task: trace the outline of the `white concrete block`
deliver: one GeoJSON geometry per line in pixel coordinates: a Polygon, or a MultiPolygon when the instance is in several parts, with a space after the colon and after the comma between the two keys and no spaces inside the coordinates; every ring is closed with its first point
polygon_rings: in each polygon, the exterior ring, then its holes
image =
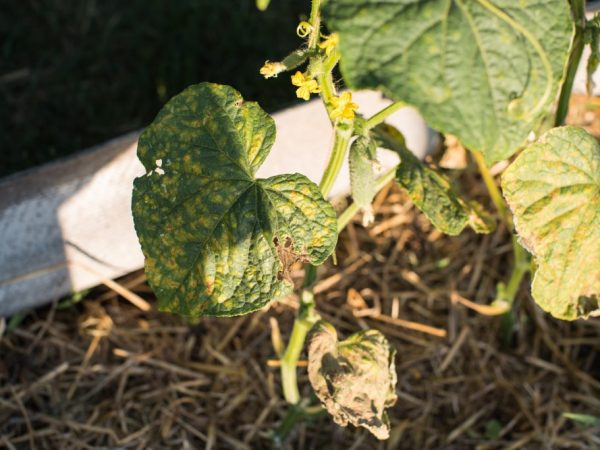
{"type": "MultiPolygon", "coordinates": [[[[134,229],[130,208],[133,179],[145,172],[136,155],[138,133],[132,133],[69,158],[45,165],[0,181],[0,316],[7,316],[83,289],[99,284],[100,277],[114,278],[143,267],[143,258],[134,229]]],[[[329,153],[332,128],[318,99],[274,114],[277,126],[277,143],[259,172],[259,176],[268,176],[282,173],[299,172],[318,182],[329,153]]],[[[407,108],[396,113],[391,120],[406,134],[407,142],[419,155],[423,155],[435,139],[435,134],[428,130],[424,122],[414,110],[407,108]]],[[[372,114],[389,103],[375,93],[357,93],[355,98],[366,115],[372,114]]],[[[347,166],[334,188],[333,196],[350,191],[347,166]]],[[[384,166],[391,167],[398,158],[389,152],[381,155],[384,166]]]]}

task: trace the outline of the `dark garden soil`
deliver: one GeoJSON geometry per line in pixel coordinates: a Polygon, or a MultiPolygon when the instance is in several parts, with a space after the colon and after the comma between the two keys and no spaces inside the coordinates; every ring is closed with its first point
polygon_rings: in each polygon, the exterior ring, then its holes
{"type": "MultiPolygon", "coordinates": [[[[493,234],[483,236],[468,232],[452,239],[437,232],[396,187],[389,186],[376,199],[377,224],[367,229],[362,227],[358,216],[342,235],[337,254],[339,266],[325,265],[316,286],[318,311],[344,335],[369,327],[379,328],[397,347],[398,402],[391,410],[392,434],[388,442],[379,442],[362,429],[340,428],[324,414],[298,425],[285,439],[284,449],[600,449],[600,427],[583,426],[564,417],[562,413],[571,412],[600,416],[600,320],[557,321],[534,305],[524,281],[510,316],[492,316],[487,306],[494,298],[497,283],[509,277],[511,250],[509,235],[501,223],[493,234]]],[[[271,345],[271,329],[277,324],[286,338],[299,300],[293,295],[255,314],[231,319],[204,319],[193,322],[157,311],[143,312],[106,288],[96,288],[74,305],[74,298],[34,312],[19,322],[12,320],[0,341],[0,447],[22,449],[269,449],[273,433],[286,417],[275,353],[271,345]]],[[[578,98],[571,119],[600,132],[597,99],[578,98]]],[[[470,197],[486,201],[485,189],[471,163],[459,178],[470,197]]],[[[120,284],[153,303],[153,296],[141,271],[118,280],[120,284]]],[[[304,367],[299,367],[301,389],[307,397],[311,392],[304,367]]]]}

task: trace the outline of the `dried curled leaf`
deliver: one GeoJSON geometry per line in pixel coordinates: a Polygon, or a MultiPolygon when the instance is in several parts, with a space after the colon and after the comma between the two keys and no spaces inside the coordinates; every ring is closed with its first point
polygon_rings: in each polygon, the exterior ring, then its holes
{"type": "Polygon", "coordinates": [[[600,314],[600,143],[583,129],[569,126],[552,129],[534,143],[530,144],[508,168],[502,176],[503,193],[514,214],[516,228],[524,247],[535,255],[538,265],[532,284],[532,296],[539,306],[557,318],[569,320],[600,314]]]}
{"type": "Polygon", "coordinates": [[[349,423],[366,428],[379,439],[389,438],[390,425],[385,409],[393,405],[396,401],[395,387],[397,379],[394,360],[395,352],[383,334],[376,330],[365,330],[354,334],[342,342],[338,342],[337,333],[332,325],[320,320],[315,326],[311,334],[308,348],[309,356],[308,372],[310,381],[318,397],[338,425],[345,426],[349,423]]]}
{"type": "Polygon", "coordinates": [[[324,199],[316,185],[301,174],[278,175],[265,179],[255,179],[255,173],[267,156],[275,139],[275,122],[254,102],[244,102],[240,94],[231,87],[207,83],[202,83],[188,88],[168,102],[151,125],[141,135],[137,153],[148,173],[135,180],[132,204],[135,227],[145,256],[148,281],[158,296],[160,309],[190,316],[214,315],[227,316],[249,313],[288,293],[293,288],[288,279],[289,266],[296,261],[306,261],[316,265],[321,264],[333,251],[337,238],[336,214],[331,204],[324,199]]]}

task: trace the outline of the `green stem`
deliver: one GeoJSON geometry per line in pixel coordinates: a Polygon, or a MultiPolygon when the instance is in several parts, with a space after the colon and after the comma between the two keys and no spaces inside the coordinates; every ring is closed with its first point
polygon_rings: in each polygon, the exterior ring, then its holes
{"type": "Polygon", "coordinates": [[[512,271],[507,284],[502,286],[498,291],[496,300],[505,303],[508,312],[510,311],[523,278],[531,269],[530,259],[529,255],[518,242],[516,235],[513,235],[512,241],[514,261],[512,271]]]}
{"type": "Polygon", "coordinates": [[[569,58],[564,82],[562,86],[556,112],[554,125],[559,126],[563,125],[567,116],[569,107],[569,102],[571,95],[574,81],[583,51],[585,44],[585,30],[586,26],[585,5],[585,0],[571,0],[571,6],[572,16],[575,23],[575,33],[569,58]]]}
{"type": "Polygon", "coordinates": [[[520,246],[515,237],[512,242],[517,245],[513,245],[515,260],[514,267],[508,282],[506,289],[506,294],[507,300],[511,306],[513,302],[525,274],[529,271],[530,265],[528,256],[524,249],[520,246]]]}
{"type": "Polygon", "coordinates": [[[308,41],[308,45],[309,49],[315,49],[319,41],[320,33],[320,0],[312,0],[311,7],[311,11],[309,21],[311,25],[312,29],[308,41]]]}
{"type": "Polygon", "coordinates": [[[343,164],[348,146],[352,135],[352,127],[345,128],[337,125],[334,129],[334,142],[328,163],[319,186],[324,197],[327,198],[343,164]]]}
{"type": "MultiPolygon", "coordinates": [[[[304,289],[302,293],[301,306],[293,326],[292,333],[281,362],[281,374],[284,397],[289,404],[296,404],[300,401],[300,397],[297,382],[297,362],[303,347],[306,336],[316,321],[318,317],[314,309],[314,297],[310,290],[304,289]]],[[[352,132],[352,128],[336,126],[333,146],[329,162],[323,176],[320,187],[324,197],[328,195],[330,191],[342,165],[352,132]]],[[[308,287],[313,283],[316,276],[316,268],[307,264],[305,268],[305,275],[304,286],[308,287]]]]}
{"type": "Polygon", "coordinates": [[[297,424],[306,420],[310,420],[326,413],[326,410],[320,405],[309,406],[305,404],[307,402],[303,400],[300,404],[292,405],[288,408],[286,415],[279,426],[273,433],[273,440],[276,448],[282,448],[287,438],[297,424]]]}
{"type": "Polygon", "coordinates": [[[388,117],[395,112],[402,108],[408,105],[404,102],[398,101],[391,104],[374,115],[367,120],[365,126],[366,130],[372,129],[372,128],[381,123],[388,117]]]}
{"type": "Polygon", "coordinates": [[[316,78],[320,91],[320,96],[324,104],[331,122],[333,125],[335,122],[331,117],[333,109],[332,100],[336,93],[335,85],[333,81],[332,71],[339,60],[340,57],[339,52],[335,51],[323,61],[319,61],[316,78]]]}
{"type": "Polygon", "coordinates": [[[297,424],[304,419],[305,415],[304,411],[301,405],[293,405],[288,408],[287,413],[282,422],[279,426],[273,433],[273,439],[276,449],[282,448],[285,441],[288,436],[297,424]]]}
{"type": "MultiPolygon", "coordinates": [[[[314,296],[309,289],[316,277],[316,267],[306,264],[305,271],[304,288],[301,295],[300,309],[294,323],[291,335],[281,361],[281,374],[284,397],[289,404],[296,405],[301,401],[297,382],[297,363],[303,348],[307,334],[319,317],[315,310],[314,296]]],[[[320,184],[321,193],[326,199],[342,166],[349,143],[352,136],[352,124],[342,123],[335,123],[334,128],[334,140],[329,161],[320,184]]],[[[309,70],[313,67],[320,90],[320,94],[331,120],[332,99],[335,95],[335,87],[332,75],[332,71],[339,60],[340,54],[336,51],[323,60],[314,58],[309,64],[309,70]]],[[[320,0],[313,0],[311,10],[310,21],[312,28],[308,43],[309,49],[315,49],[318,45],[320,34],[320,0]]]]}
{"type": "Polygon", "coordinates": [[[303,290],[302,295],[300,309],[294,323],[291,336],[281,361],[281,374],[284,397],[287,402],[294,405],[300,403],[300,396],[297,383],[297,363],[303,347],[306,336],[314,324],[318,320],[318,316],[314,310],[315,307],[313,294],[307,290],[303,290]]]}
{"type": "Polygon", "coordinates": [[[506,224],[509,230],[512,232],[513,228],[512,218],[509,212],[503,197],[498,187],[485,162],[483,155],[480,152],[474,151],[472,153],[481,175],[491,198],[502,219],[506,224]]]}
{"type": "MultiPolygon", "coordinates": [[[[349,206],[339,215],[338,220],[338,234],[343,230],[354,216],[359,211],[360,207],[354,202],[349,206]]],[[[378,179],[376,185],[376,192],[380,191],[390,181],[395,177],[397,166],[395,166],[379,178],[378,179]]]]}
{"type": "Polygon", "coordinates": [[[523,278],[528,271],[530,266],[528,253],[522,247],[518,242],[517,236],[514,232],[514,226],[511,214],[507,207],[503,197],[480,152],[472,152],[480,172],[490,196],[502,219],[505,223],[512,235],[512,244],[514,261],[511,274],[507,285],[501,289],[499,288],[498,297],[495,301],[505,302],[507,309],[507,314],[510,314],[511,308],[523,278]]]}
{"type": "Polygon", "coordinates": [[[300,400],[300,396],[297,383],[297,370],[296,365],[303,347],[305,338],[312,325],[301,319],[296,319],[294,323],[291,337],[281,362],[281,372],[283,392],[285,400],[291,404],[297,404],[300,400]]]}
{"type": "Polygon", "coordinates": [[[317,267],[311,264],[307,263],[305,266],[305,271],[303,284],[303,288],[307,289],[311,287],[311,285],[315,282],[316,278],[317,271],[317,267]]]}
{"type": "Polygon", "coordinates": [[[511,274],[507,285],[499,284],[497,291],[498,296],[495,303],[501,302],[506,309],[501,319],[501,339],[503,347],[508,348],[512,343],[514,334],[516,317],[513,308],[514,301],[520,286],[524,277],[531,269],[531,263],[529,254],[518,243],[516,235],[513,234],[512,240],[514,261],[511,274]]]}

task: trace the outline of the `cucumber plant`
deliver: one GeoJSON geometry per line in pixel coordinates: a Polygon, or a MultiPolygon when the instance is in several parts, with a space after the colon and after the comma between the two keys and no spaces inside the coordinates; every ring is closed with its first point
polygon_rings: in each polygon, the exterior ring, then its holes
{"type": "MultiPolygon", "coordinates": [[[[297,173],[261,179],[254,176],[275,141],[275,122],[255,103],[245,101],[233,87],[207,83],[191,86],[170,100],[140,137],[138,155],[148,173],[134,181],[132,210],[136,229],[146,260],[146,274],[162,309],[188,316],[232,316],[253,312],[294,291],[290,270],[296,263],[304,263],[304,282],[297,288],[301,304],[286,348],[280,350],[283,397],[296,408],[306,408],[310,400],[301,398],[296,379],[296,365],[308,335],[308,375],[317,396],[338,424],[363,426],[381,440],[390,436],[386,409],[396,401],[394,351],[384,336],[376,330],[361,331],[339,342],[334,327],[318,318],[312,291],[317,269],[334,251],[339,233],[354,215],[362,210],[365,225],[373,220],[372,198],[386,184],[394,179],[438,230],[456,236],[468,226],[478,233],[491,232],[495,222],[480,204],[461,196],[444,174],[413,156],[399,131],[384,121],[404,105],[414,105],[433,128],[455,136],[471,152],[501,219],[513,233],[514,263],[509,281],[498,285],[496,304],[508,312],[525,273],[533,271],[532,295],[537,304],[559,319],[572,320],[600,314],[600,145],[582,129],[563,126],[574,77],[585,44],[593,46],[588,72],[592,74],[598,61],[599,19],[586,20],[584,0],[313,0],[309,18],[296,29],[304,44],[280,61],[267,61],[259,72],[268,79],[288,72],[298,97],[305,100],[317,95],[322,99],[333,127],[333,142],[328,163],[319,186],[297,173]],[[327,198],[345,158],[349,158],[353,203],[338,216],[327,198]],[[371,117],[362,116],[352,98],[352,89],[378,89],[394,102],[371,117]],[[396,151],[401,159],[397,167],[381,175],[375,150],[379,147],[396,151]],[[510,158],[519,153],[501,176],[504,199],[487,166],[510,158]],[[347,90],[340,91],[332,73],[338,64],[347,90]]],[[[257,2],[263,10],[269,1],[257,2]]]]}

